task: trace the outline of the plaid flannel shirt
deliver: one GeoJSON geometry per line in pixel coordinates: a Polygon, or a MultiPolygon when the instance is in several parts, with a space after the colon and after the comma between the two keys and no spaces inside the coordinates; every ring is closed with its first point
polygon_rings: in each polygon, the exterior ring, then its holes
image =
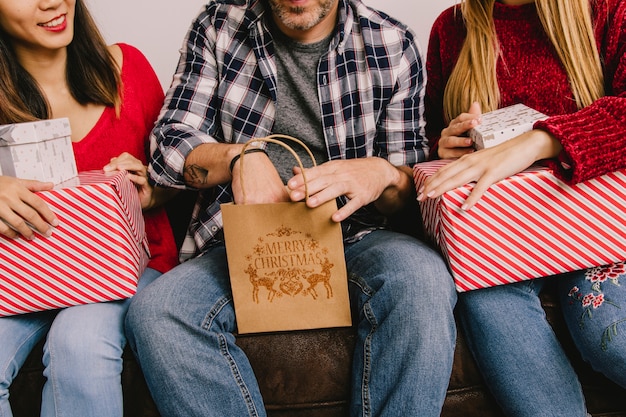
{"type": "MultiPolygon", "coordinates": [[[[277,83],[273,44],[267,21],[272,16],[260,0],[214,0],[205,5],[190,28],[181,52],[179,64],[161,114],[151,136],[152,160],[149,167],[150,178],[157,184],[177,188],[190,188],[184,183],[183,170],[186,157],[196,147],[205,143],[241,143],[271,134],[274,122],[277,83]]],[[[319,62],[317,80],[323,130],[330,160],[376,156],[384,158],[394,165],[411,165],[426,160],[428,150],[424,132],[423,105],[426,78],[420,49],[414,33],[404,25],[384,14],[368,7],[359,0],[339,0],[339,16],[335,34],[327,52],[319,62]]],[[[200,192],[180,255],[181,261],[196,256],[223,240],[220,204],[233,201],[229,183],[200,192]]],[[[343,229],[346,239],[355,239],[356,233],[383,226],[370,206],[354,214],[350,221],[360,227],[343,229]]]]}

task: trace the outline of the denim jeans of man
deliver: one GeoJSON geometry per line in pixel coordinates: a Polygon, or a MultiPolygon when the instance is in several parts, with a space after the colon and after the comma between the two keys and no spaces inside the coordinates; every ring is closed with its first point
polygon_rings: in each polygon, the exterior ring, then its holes
{"type": "MultiPolygon", "coordinates": [[[[452,280],[440,255],[417,240],[405,235],[382,230],[373,232],[360,241],[345,247],[351,300],[358,328],[357,346],[354,355],[351,416],[439,416],[450,377],[456,334],[453,312],[456,296],[452,280]]],[[[225,250],[220,245],[199,257],[184,263],[161,277],[132,301],[126,324],[130,344],[137,356],[158,409],[163,417],[266,416],[263,400],[251,366],[244,353],[235,343],[236,324],[228,277],[225,250]]]]}
{"type": "MultiPolygon", "coordinates": [[[[0,417],[12,417],[9,401],[9,387],[26,359],[36,344],[45,337],[43,362],[46,381],[43,387],[41,417],[61,416],[66,417],[123,417],[121,377],[122,367],[122,352],[126,343],[123,322],[130,300],[124,300],[75,306],[67,308],[0,318],[0,417]]],[[[138,291],[161,274],[153,269],[147,269],[139,280],[138,291]]]]}
{"type": "Polygon", "coordinates": [[[582,389],[574,370],[547,320],[538,295],[545,284],[545,278],[465,292],[459,295],[458,311],[467,341],[487,384],[507,416],[524,417],[550,416],[577,417],[587,416],[582,389]]]}

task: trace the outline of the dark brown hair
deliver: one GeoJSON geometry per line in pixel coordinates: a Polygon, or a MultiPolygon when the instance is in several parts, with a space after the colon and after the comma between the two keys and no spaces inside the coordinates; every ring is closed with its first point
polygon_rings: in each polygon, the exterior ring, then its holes
{"type": "MultiPolygon", "coordinates": [[[[67,49],[67,61],[66,78],[72,96],[81,104],[98,104],[115,107],[118,114],[121,103],[121,81],[119,69],[93,19],[82,0],[76,0],[73,39],[67,49]]],[[[16,123],[51,118],[51,113],[47,99],[32,76],[20,65],[13,49],[11,38],[0,28],[0,103],[0,124],[16,123]]]]}

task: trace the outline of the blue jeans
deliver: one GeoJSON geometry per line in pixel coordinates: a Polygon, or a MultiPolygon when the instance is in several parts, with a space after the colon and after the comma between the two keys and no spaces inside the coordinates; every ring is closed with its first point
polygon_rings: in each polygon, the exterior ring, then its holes
{"type": "MultiPolygon", "coordinates": [[[[112,417],[123,415],[121,382],[122,352],[126,342],[123,329],[123,322],[130,300],[81,305],[67,308],[0,318],[0,407],[0,417],[12,416],[9,401],[9,387],[34,346],[47,335],[43,356],[44,374],[47,379],[43,387],[41,416],[112,417]]],[[[161,273],[148,268],[139,280],[138,291],[153,280],[161,273]]]]}
{"type": "MultiPolygon", "coordinates": [[[[385,231],[375,231],[356,243],[345,246],[351,300],[358,328],[357,346],[354,353],[351,416],[439,416],[450,378],[456,334],[453,312],[456,296],[452,280],[442,259],[438,254],[417,240],[401,234],[385,231]]],[[[266,416],[260,391],[252,369],[244,353],[235,343],[236,325],[224,247],[217,247],[165,274],[132,301],[126,321],[129,343],[137,356],[162,417],[266,416]]]]}
{"type": "Polygon", "coordinates": [[[576,272],[562,276],[559,280],[559,290],[561,298],[561,303],[566,322],[575,343],[583,358],[597,371],[602,373],[622,387],[626,389],[626,284],[626,266],[624,262],[576,272]]]}
{"type": "Polygon", "coordinates": [[[581,387],[574,370],[547,320],[539,298],[539,294],[547,279],[536,279],[522,282],[466,292],[459,295],[458,311],[467,341],[487,384],[507,416],[527,417],[547,416],[586,417],[586,408],[581,387]]]}

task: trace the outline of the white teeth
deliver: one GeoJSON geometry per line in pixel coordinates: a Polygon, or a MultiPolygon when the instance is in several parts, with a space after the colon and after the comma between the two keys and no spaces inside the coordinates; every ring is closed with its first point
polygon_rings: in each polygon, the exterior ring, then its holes
{"type": "Polygon", "coordinates": [[[59,25],[63,23],[65,18],[65,16],[60,16],[60,17],[49,22],[42,24],[42,26],[47,27],[54,27],[59,25]]]}

